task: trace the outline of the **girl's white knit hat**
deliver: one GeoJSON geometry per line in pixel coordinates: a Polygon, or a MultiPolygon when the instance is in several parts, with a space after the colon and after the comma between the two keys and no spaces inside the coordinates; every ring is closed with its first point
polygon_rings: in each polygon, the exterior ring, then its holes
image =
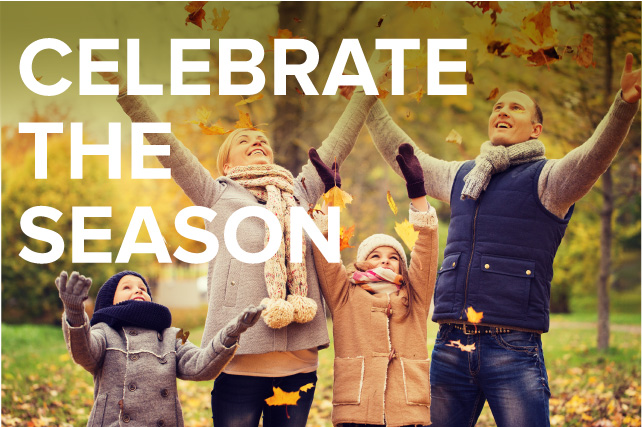
{"type": "Polygon", "coordinates": [[[383,234],[374,234],[363,241],[358,248],[356,260],[358,262],[365,261],[368,256],[372,252],[379,247],[386,246],[391,247],[397,251],[406,266],[408,266],[405,252],[401,244],[396,239],[391,236],[383,234]]]}

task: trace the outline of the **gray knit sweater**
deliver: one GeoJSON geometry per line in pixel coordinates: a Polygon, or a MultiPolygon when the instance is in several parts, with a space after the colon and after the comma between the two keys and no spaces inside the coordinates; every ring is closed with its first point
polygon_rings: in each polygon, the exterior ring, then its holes
{"type": "MultiPolygon", "coordinates": [[[[210,208],[218,213],[212,222],[205,221],[206,230],[216,236],[219,243],[218,253],[208,264],[208,312],[202,342],[207,344],[216,333],[249,304],[258,305],[262,299],[268,297],[264,275],[264,264],[247,264],[232,257],[224,243],[224,227],[230,215],[244,206],[262,206],[250,192],[235,182],[225,177],[214,179],[193,154],[172,134],[149,134],[145,136],[151,144],[170,145],[170,156],[157,156],[163,166],[171,169],[172,177],[194,204],[210,208]]],[[[306,235],[307,245],[306,253],[308,296],[316,301],[319,309],[314,319],[308,323],[300,324],[294,323],[280,329],[271,329],[261,320],[241,336],[239,349],[236,354],[261,354],[277,351],[293,351],[328,347],[329,339],[310,240],[306,235]]],[[[350,152],[376,98],[365,99],[363,95],[355,95],[337,123],[317,152],[328,166],[336,159],[339,167],[350,152]]],[[[324,186],[312,164],[309,160],[295,180],[294,195],[301,206],[308,207],[310,203],[315,203],[324,191],[324,186]]],[[[237,237],[241,249],[253,253],[261,251],[264,247],[265,223],[257,218],[248,218],[242,222],[237,237]]],[[[121,96],[117,100],[133,122],[156,122],[160,121],[141,96],[121,96]]]]}
{"type": "MultiPolygon", "coordinates": [[[[538,193],[543,205],[552,213],[560,218],[564,218],[570,207],[587,193],[608,167],[625,139],[639,106],[639,102],[630,104],[623,100],[619,91],[610,109],[589,139],[580,146],[574,149],[561,159],[548,160],[541,172],[538,183],[538,193]]],[[[427,195],[449,203],[451,190],[457,172],[464,162],[460,161],[448,161],[437,159],[422,151],[411,139],[392,119],[380,101],[372,107],[366,123],[375,144],[381,155],[397,174],[401,175],[395,158],[400,144],[407,143],[412,144],[423,168],[427,195]]]]}

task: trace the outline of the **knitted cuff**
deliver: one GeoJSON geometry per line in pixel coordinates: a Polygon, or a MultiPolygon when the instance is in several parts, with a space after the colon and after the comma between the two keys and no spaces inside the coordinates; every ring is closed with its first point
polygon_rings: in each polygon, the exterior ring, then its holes
{"type": "Polygon", "coordinates": [[[636,113],[640,105],[640,101],[633,103],[629,103],[622,98],[622,92],[623,91],[619,90],[615,98],[615,100],[611,108],[614,117],[620,120],[631,120],[636,113]]]}
{"type": "Polygon", "coordinates": [[[65,316],[69,325],[73,327],[79,327],[85,324],[85,312],[83,311],[71,310],[65,307],[65,316]]]}
{"type": "Polygon", "coordinates": [[[411,224],[420,228],[435,228],[438,224],[438,220],[435,208],[430,205],[428,211],[419,211],[410,209],[409,214],[409,221],[411,224]]]}
{"type": "Polygon", "coordinates": [[[84,312],[84,306],[83,302],[87,299],[87,295],[76,295],[65,293],[64,292],[60,294],[61,301],[62,300],[65,311],[70,312],[80,312],[80,313],[84,312]]]}
{"type": "Polygon", "coordinates": [[[425,189],[424,181],[416,181],[418,182],[411,183],[407,183],[406,186],[408,195],[410,199],[426,196],[427,194],[426,190],[425,189]]]}

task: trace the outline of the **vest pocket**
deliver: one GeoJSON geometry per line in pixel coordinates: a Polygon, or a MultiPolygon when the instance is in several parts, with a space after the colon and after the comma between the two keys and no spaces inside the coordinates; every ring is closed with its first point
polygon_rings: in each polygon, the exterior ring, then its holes
{"type": "Polygon", "coordinates": [[[486,311],[487,315],[492,315],[496,317],[511,319],[521,319],[527,317],[531,282],[535,275],[535,261],[529,260],[485,255],[481,255],[481,293],[479,297],[480,303],[479,307],[473,307],[478,311],[486,311]]]}
{"type": "Polygon", "coordinates": [[[436,310],[441,313],[448,313],[453,312],[454,304],[454,298],[457,280],[459,259],[461,254],[460,252],[458,253],[450,254],[445,256],[442,265],[439,270],[435,287],[434,297],[436,310]]]}
{"type": "Polygon", "coordinates": [[[96,399],[92,411],[88,425],[90,427],[99,427],[103,426],[105,409],[107,400],[108,394],[99,394],[96,399]]]}
{"type": "Polygon", "coordinates": [[[401,357],[404,387],[406,402],[409,405],[415,405],[430,406],[430,381],[429,377],[430,367],[430,360],[414,360],[401,357]]]}
{"type": "Polygon", "coordinates": [[[363,382],[365,365],[363,356],[359,356],[354,358],[334,358],[334,376],[333,399],[333,404],[339,405],[342,404],[352,404],[356,405],[360,404],[361,393],[363,382]]]}

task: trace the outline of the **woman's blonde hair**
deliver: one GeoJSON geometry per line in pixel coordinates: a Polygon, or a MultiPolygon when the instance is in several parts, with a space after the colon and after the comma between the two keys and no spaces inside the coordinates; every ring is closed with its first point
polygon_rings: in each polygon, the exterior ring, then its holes
{"type": "Polygon", "coordinates": [[[232,142],[236,136],[240,133],[252,129],[246,128],[240,128],[242,129],[237,129],[230,133],[226,138],[223,143],[220,147],[218,151],[217,160],[217,168],[220,175],[225,176],[224,167],[228,160],[231,148],[232,142]]]}

